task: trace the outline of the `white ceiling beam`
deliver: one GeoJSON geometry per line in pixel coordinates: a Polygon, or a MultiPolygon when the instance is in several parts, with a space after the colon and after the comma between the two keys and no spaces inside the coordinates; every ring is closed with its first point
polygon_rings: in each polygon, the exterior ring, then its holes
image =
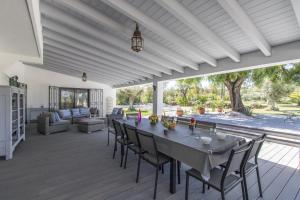
{"type": "Polygon", "coordinates": [[[83,64],[78,62],[74,63],[75,62],[70,62],[70,61],[66,59],[62,59],[57,57],[53,58],[54,57],[48,57],[44,59],[44,63],[51,61],[53,63],[62,64],[60,65],[68,66],[72,68],[76,69],[83,72],[91,73],[98,76],[99,77],[103,77],[108,78],[112,80],[117,79],[121,80],[125,80],[129,81],[134,80],[131,78],[127,78],[129,77],[122,76],[118,74],[104,73],[99,73],[95,71],[85,68],[87,67],[83,64]]]}
{"type": "Polygon", "coordinates": [[[89,71],[103,76],[107,75],[111,75],[119,78],[122,78],[122,76],[125,76],[133,80],[135,79],[140,80],[145,80],[145,78],[144,77],[136,76],[131,74],[125,73],[127,74],[119,73],[117,71],[106,69],[100,68],[94,64],[89,63],[91,62],[85,62],[87,61],[80,58],[71,56],[68,55],[68,56],[60,54],[59,53],[56,49],[55,51],[54,48],[46,46],[44,53],[46,58],[58,59],[64,62],[73,64],[83,66],[89,71]]]}
{"type": "MultiPolygon", "coordinates": [[[[67,38],[68,37],[63,37],[63,39],[61,39],[57,37],[54,38],[56,39],[52,39],[51,44],[52,45],[56,44],[54,45],[57,47],[67,51],[72,52],[76,54],[81,55],[81,52],[85,52],[95,56],[103,57],[104,58],[120,64],[121,65],[129,66],[134,69],[141,70],[147,73],[149,73],[158,76],[162,76],[161,73],[155,70],[147,68],[145,68],[135,63],[125,59],[115,56],[111,54],[100,51],[99,50],[92,47],[87,48],[85,45],[67,38]]],[[[48,32],[43,33],[46,35],[48,32]]]]}
{"type": "Polygon", "coordinates": [[[231,17],[236,23],[248,36],[255,44],[264,54],[266,56],[271,56],[271,47],[270,45],[265,38],[260,32],[251,19],[246,13],[236,0],[217,0],[219,3],[223,8],[231,17]]]}
{"type": "Polygon", "coordinates": [[[158,4],[164,8],[179,20],[197,33],[203,38],[223,52],[234,61],[239,62],[240,60],[240,55],[238,52],[225,42],[211,30],[203,23],[196,17],[186,8],[176,0],[155,0],[158,4]]]}
{"type": "Polygon", "coordinates": [[[300,28],[300,1],[298,0],[291,0],[292,6],[294,10],[294,12],[296,16],[299,26],[300,28]]]}
{"type": "Polygon", "coordinates": [[[133,74],[129,74],[127,73],[125,74],[117,70],[113,70],[101,68],[94,64],[87,63],[86,60],[82,60],[81,58],[76,57],[76,56],[64,53],[65,54],[61,54],[59,50],[47,45],[45,50],[44,53],[45,54],[47,58],[57,58],[64,61],[65,62],[69,62],[75,64],[75,63],[79,63],[84,66],[89,70],[91,70],[95,72],[96,73],[102,73],[102,75],[107,74],[112,74],[117,76],[124,76],[128,77],[132,79],[143,80],[145,80],[145,78],[140,76],[137,76],[133,74]]]}
{"type": "Polygon", "coordinates": [[[88,63],[88,65],[91,65],[102,71],[107,71],[124,75],[124,76],[135,77],[144,78],[144,77],[152,79],[154,77],[151,75],[146,73],[136,74],[136,72],[131,72],[131,68],[128,72],[128,67],[126,66],[120,66],[117,68],[113,67],[118,64],[116,63],[110,63],[110,61],[102,60],[87,53],[81,50],[75,49],[70,49],[69,46],[62,43],[57,43],[56,39],[51,39],[47,37],[44,37],[44,42],[46,47],[47,44],[47,49],[46,53],[50,51],[53,53],[58,54],[64,57],[68,57],[75,60],[80,60],[81,62],[88,63]],[[103,64],[103,62],[108,64],[110,65],[103,64]],[[102,62],[97,62],[100,60],[102,62]]]}
{"type": "MultiPolygon", "coordinates": [[[[132,34],[132,30],[117,22],[110,18],[93,8],[77,0],[54,0],[55,2],[72,10],[80,14],[81,15],[86,17],[111,29],[117,32],[122,34],[125,37],[129,39],[132,34]]],[[[198,64],[194,62],[182,55],[173,51],[171,51],[165,47],[155,42],[151,39],[145,36],[143,36],[145,41],[146,41],[144,50],[150,49],[153,52],[157,52],[161,55],[160,56],[173,62],[177,63],[182,66],[188,67],[197,70],[198,68],[198,64]]]]}
{"type": "MultiPolygon", "coordinates": [[[[77,54],[64,50],[59,49],[52,46],[49,46],[47,50],[48,53],[50,47],[51,48],[53,49],[52,53],[63,56],[68,57],[72,59],[75,59],[88,60],[90,64],[91,63],[96,64],[98,68],[101,68],[107,70],[116,72],[127,75],[130,74],[137,76],[144,77],[151,79],[154,77],[152,75],[147,73],[141,72],[138,70],[132,69],[126,66],[120,65],[117,63],[113,63],[103,58],[99,58],[86,53],[83,50],[80,54],[77,54]]],[[[45,37],[46,41],[47,40],[49,39],[45,37]]]]}
{"type": "MultiPolygon", "coordinates": [[[[142,66],[157,70],[158,71],[171,75],[172,73],[171,69],[165,68],[165,67],[146,60],[142,58],[142,59],[131,53],[128,53],[118,49],[98,40],[94,39],[90,37],[83,36],[83,35],[67,28],[64,26],[57,24],[51,20],[45,19],[44,22],[44,27],[45,27],[50,30],[60,34],[55,36],[58,37],[63,38],[60,35],[70,38],[76,41],[80,41],[82,43],[92,47],[99,50],[100,51],[104,51],[115,55],[120,57],[124,59],[130,60],[142,66]]],[[[105,38],[106,39],[105,41],[112,39],[118,40],[117,39],[113,38],[105,38]]],[[[47,34],[52,34],[51,32],[47,34]]],[[[128,49],[128,44],[127,47],[128,49]]]]}
{"type": "Polygon", "coordinates": [[[103,79],[107,81],[118,82],[128,82],[132,80],[130,79],[121,79],[116,77],[99,75],[95,73],[89,72],[78,65],[79,64],[75,65],[69,63],[65,63],[61,61],[57,60],[49,59],[50,58],[45,58],[44,60],[44,64],[46,65],[50,65],[59,67],[63,68],[67,70],[73,70],[78,71],[78,73],[82,75],[83,72],[86,72],[88,76],[89,75],[92,75],[99,78],[99,79],[103,79]]]}
{"type": "MultiPolygon", "coordinates": [[[[49,65],[44,64],[42,65],[30,63],[28,63],[28,65],[39,68],[41,69],[50,71],[66,75],[75,77],[81,79],[82,74],[79,74],[79,72],[75,70],[67,70],[61,67],[49,65]]],[[[92,76],[93,77],[88,76],[88,80],[90,80],[102,83],[107,84],[111,86],[115,85],[117,83],[115,82],[110,81],[112,80],[107,80],[103,79],[101,80],[92,76]]],[[[118,83],[122,84],[121,82],[118,83]]],[[[124,85],[124,82],[123,83],[124,85]]]]}
{"type": "Polygon", "coordinates": [[[55,30],[60,33],[67,33],[68,36],[97,48],[116,55],[125,59],[127,59],[146,67],[160,71],[167,74],[171,75],[172,73],[171,69],[180,70],[178,71],[183,72],[183,68],[173,63],[168,63],[162,59],[161,59],[164,65],[158,62],[158,64],[152,61],[160,58],[152,55],[145,52],[143,54],[139,55],[131,50],[130,49],[129,43],[123,42],[122,40],[104,32],[94,28],[86,23],[84,23],[78,20],[74,20],[74,17],[69,16],[58,10],[49,5],[45,4],[42,9],[44,17],[46,16],[42,22],[44,27],[48,27],[55,30]],[[77,30],[71,30],[64,26],[70,24],[77,29],[77,30]],[[66,25],[63,26],[58,24],[48,18],[61,22],[66,25]],[[114,47],[106,43],[113,43],[114,47]],[[104,43],[99,41],[99,39],[106,42],[104,43]],[[78,30],[85,33],[78,33],[78,30]],[[91,38],[93,37],[98,38],[98,40],[91,38]],[[86,34],[91,36],[83,36],[86,34]]]}
{"type": "Polygon", "coordinates": [[[200,61],[204,61],[208,63],[213,66],[217,66],[216,59],[204,52],[200,49],[184,39],[166,28],[159,23],[154,20],[143,13],[127,2],[123,0],[103,0],[101,1],[105,3],[116,9],[130,18],[138,22],[148,29],[174,44],[188,53],[200,61]]]}

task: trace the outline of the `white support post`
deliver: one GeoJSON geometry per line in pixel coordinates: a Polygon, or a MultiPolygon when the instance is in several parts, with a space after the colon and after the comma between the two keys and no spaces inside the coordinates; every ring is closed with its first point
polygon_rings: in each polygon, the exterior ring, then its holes
{"type": "Polygon", "coordinates": [[[158,82],[157,80],[153,80],[153,114],[156,115],[162,115],[163,111],[163,83],[162,81],[158,82]]]}

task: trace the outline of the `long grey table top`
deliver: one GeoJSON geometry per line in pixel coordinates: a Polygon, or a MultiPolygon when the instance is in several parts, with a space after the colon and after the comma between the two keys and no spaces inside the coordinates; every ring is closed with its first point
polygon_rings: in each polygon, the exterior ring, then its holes
{"type": "MultiPolygon", "coordinates": [[[[229,156],[230,150],[239,143],[243,138],[229,135],[226,136],[225,140],[219,140],[215,134],[210,134],[210,132],[204,129],[195,129],[192,133],[192,130],[186,125],[177,124],[176,128],[173,130],[168,130],[168,134],[164,134],[165,127],[159,122],[155,125],[150,124],[149,119],[143,119],[136,127],[137,129],[154,135],[156,140],[159,151],[175,159],[183,162],[198,170],[202,173],[203,177],[210,178],[210,170],[215,167],[227,161],[229,156]],[[203,136],[212,137],[212,142],[208,145],[203,143],[203,142],[200,138],[203,136]]],[[[119,120],[123,123],[126,123],[135,126],[134,120],[119,120]]]]}

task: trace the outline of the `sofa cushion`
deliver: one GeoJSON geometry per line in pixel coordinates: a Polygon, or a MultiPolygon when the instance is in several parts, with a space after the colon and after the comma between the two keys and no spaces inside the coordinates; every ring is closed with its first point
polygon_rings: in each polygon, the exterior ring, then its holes
{"type": "Polygon", "coordinates": [[[80,109],[80,114],[85,116],[89,116],[90,115],[90,111],[89,108],[80,108],[79,111],[80,109]]]}
{"type": "Polygon", "coordinates": [[[61,120],[59,115],[58,112],[54,112],[56,121],[60,121],[61,120]]]}
{"type": "Polygon", "coordinates": [[[78,108],[73,108],[75,109],[71,109],[72,113],[72,116],[75,117],[81,116],[80,112],[78,108]]]}
{"type": "Polygon", "coordinates": [[[59,110],[59,114],[61,118],[66,119],[73,117],[72,116],[70,110],[66,109],[64,110],[59,110]]]}
{"type": "Polygon", "coordinates": [[[55,113],[53,112],[51,112],[49,119],[50,124],[51,123],[55,123],[56,121],[55,113]]]}

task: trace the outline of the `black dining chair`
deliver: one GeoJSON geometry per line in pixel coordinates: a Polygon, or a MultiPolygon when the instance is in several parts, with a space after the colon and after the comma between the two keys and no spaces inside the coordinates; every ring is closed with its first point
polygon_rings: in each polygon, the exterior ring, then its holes
{"type": "Polygon", "coordinates": [[[140,130],[137,130],[138,141],[140,142],[140,146],[141,150],[143,153],[139,155],[137,173],[136,181],[138,184],[139,178],[141,159],[142,159],[149,163],[150,164],[156,167],[155,183],[154,188],[154,193],[153,198],[156,199],[157,184],[158,178],[158,174],[159,170],[162,166],[170,161],[169,157],[161,153],[157,150],[157,146],[153,134],[150,134],[140,130]]]}
{"type": "Polygon", "coordinates": [[[185,199],[188,200],[189,182],[189,177],[191,176],[195,178],[203,183],[203,189],[205,185],[207,185],[215,189],[221,193],[222,200],[225,200],[225,194],[230,191],[239,184],[241,184],[243,196],[243,199],[245,199],[244,177],[241,175],[236,175],[232,173],[239,170],[243,171],[245,167],[247,160],[248,160],[249,152],[254,142],[251,141],[235,148],[231,150],[231,152],[224,171],[222,168],[215,168],[211,170],[210,175],[210,179],[206,180],[202,177],[201,173],[195,169],[191,169],[186,171],[186,180],[185,199]]]}
{"type": "Polygon", "coordinates": [[[143,152],[140,151],[140,144],[138,140],[137,131],[136,127],[132,126],[128,124],[123,124],[125,135],[126,144],[125,159],[124,164],[124,168],[125,170],[127,166],[127,162],[128,150],[129,150],[133,151],[135,154],[139,154],[143,152]]]}
{"type": "Polygon", "coordinates": [[[259,170],[258,163],[258,156],[263,144],[265,140],[266,134],[263,134],[262,136],[255,138],[251,141],[253,141],[253,145],[250,151],[248,160],[247,161],[245,166],[245,170],[241,173],[243,173],[242,175],[244,178],[245,190],[246,198],[247,200],[249,199],[247,186],[247,182],[246,177],[253,173],[255,170],[256,172],[256,173],[258,184],[259,191],[260,197],[264,197],[263,196],[261,185],[259,170]],[[254,162],[251,162],[253,158],[254,158],[254,162]]]}
{"type": "Polygon", "coordinates": [[[182,117],[177,117],[177,123],[180,124],[185,125],[189,125],[190,121],[190,118],[182,117]]]}
{"type": "Polygon", "coordinates": [[[114,119],[112,121],[115,131],[114,149],[113,155],[113,159],[115,158],[115,154],[117,150],[117,143],[119,143],[121,147],[121,160],[120,167],[122,167],[123,163],[124,153],[124,149],[127,144],[127,140],[126,140],[124,132],[122,128],[122,126],[120,122],[114,119]]]}
{"type": "Polygon", "coordinates": [[[216,123],[204,121],[198,120],[196,120],[196,128],[207,129],[208,129],[208,130],[212,128],[212,129],[216,129],[216,123]]]}

